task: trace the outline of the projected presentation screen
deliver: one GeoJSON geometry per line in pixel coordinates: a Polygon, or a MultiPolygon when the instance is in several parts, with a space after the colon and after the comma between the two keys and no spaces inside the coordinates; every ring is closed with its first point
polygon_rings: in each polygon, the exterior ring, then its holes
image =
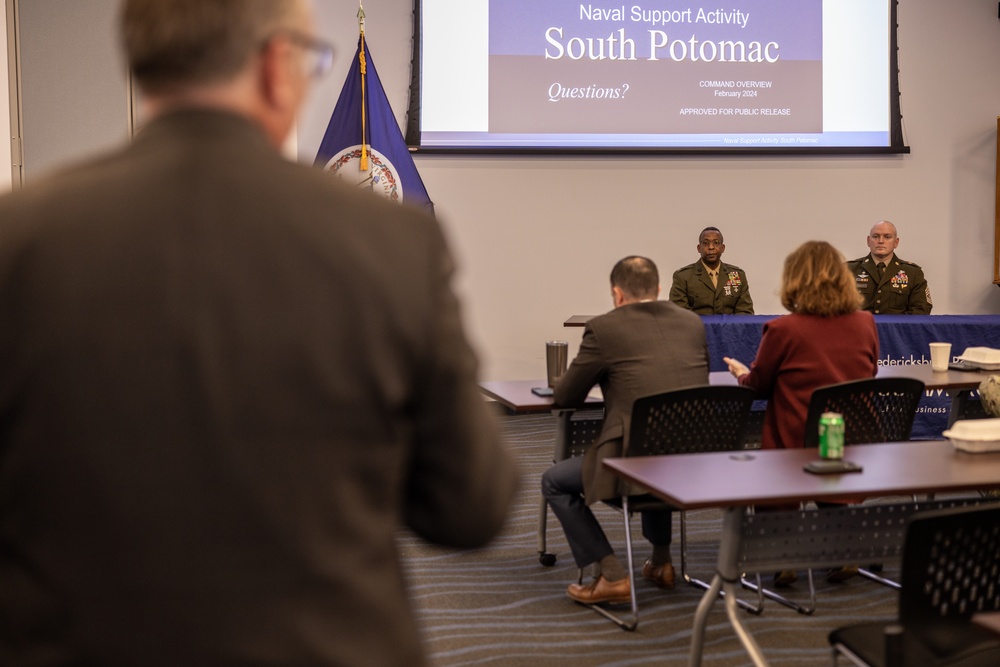
{"type": "Polygon", "coordinates": [[[906,152],[901,133],[895,55],[895,0],[653,0],[639,4],[553,0],[416,0],[414,77],[407,131],[408,144],[425,150],[508,151],[759,151],[906,152]]]}

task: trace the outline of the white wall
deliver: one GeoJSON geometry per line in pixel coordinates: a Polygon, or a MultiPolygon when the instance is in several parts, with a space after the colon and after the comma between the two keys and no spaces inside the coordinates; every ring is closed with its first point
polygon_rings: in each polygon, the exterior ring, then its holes
{"type": "MultiPolygon", "coordinates": [[[[481,353],[484,379],[538,378],[544,373],[543,341],[554,337],[579,342],[580,329],[563,329],[562,320],[574,314],[595,314],[610,309],[607,276],[614,261],[629,253],[647,254],[658,263],[666,291],[673,268],[694,261],[698,230],[713,223],[726,233],[726,259],[747,269],[758,313],[783,313],[776,295],[784,255],[806,239],[821,238],[836,244],[849,259],[866,253],[865,237],[871,224],[883,217],[895,221],[900,233],[899,255],[922,265],[929,280],[937,314],[1000,312],[1000,288],[992,284],[996,125],[1000,104],[1000,24],[993,0],[902,0],[899,9],[899,53],[904,130],[911,154],[903,156],[774,158],[602,157],[479,157],[417,156],[416,163],[460,261],[460,281],[469,329],[481,353]]],[[[398,120],[404,122],[409,83],[411,0],[366,0],[366,39],[398,120]]],[[[303,153],[314,154],[344,79],[357,39],[356,4],[346,2],[318,2],[320,29],[341,47],[336,69],[312,99],[298,136],[303,153]]]]}
{"type": "Polygon", "coordinates": [[[5,192],[12,187],[12,164],[11,137],[10,96],[8,70],[9,63],[8,54],[7,19],[5,6],[0,4],[0,131],[4,136],[0,136],[0,192],[5,192]]]}
{"type": "Polygon", "coordinates": [[[118,48],[117,27],[118,2],[106,0],[17,0],[18,7],[24,176],[26,183],[51,169],[118,145],[128,137],[129,113],[127,70],[118,48]]]}
{"type": "MultiPolygon", "coordinates": [[[[508,379],[542,377],[544,340],[567,337],[575,348],[581,330],[561,327],[568,315],[601,313],[611,307],[606,276],[617,259],[629,253],[647,254],[659,264],[665,283],[675,267],[694,261],[697,232],[708,223],[722,227],[727,241],[726,259],[747,269],[759,313],[781,313],[776,293],[783,257],[805,239],[822,238],[835,243],[849,258],[864,254],[867,229],[880,217],[896,221],[901,235],[900,255],[924,265],[938,313],[1000,313],[1000,289],[992,284],[996,126],[1000,105],[1000,27],[994,0],[900,0],[899,54],[905,135],[913,153],[904,156],[772,158],[596,157],[480,157],[418,156],[415,160],[450,238],[461,269],[458,280],[469,330],[483,358],[483,378],[508,379]]],[[[38,152],[40,142],[61,150],[60,160],[120,139],[126,131],[123,74],[111,54],[113,5],[106,0],[21,0],[45,31],[45,39],[24,46],[46,73],[24,83],[48,111],[74,109],[73,123],[26,111],[26,165],[33,174],[54,156],[38,152]],[[100,63],[83,53],[71,69],[59,66],[73,41],[88,44],[100,63]],[[93,112],[95,99],[106,118],[97,129],[90,113],[80,114],[82,103],[93,112]]],[[[404,121],[409,82],[412,0],[365,0],[368,45],[399,122],[404,121]]],[[[321,33],[332,39],[340,51],[335,71],[318,87],[301,119],[298,136],[301,157],[313,158],[343,83],[358,38],[355,0],[314,0],[321,33]]]]}

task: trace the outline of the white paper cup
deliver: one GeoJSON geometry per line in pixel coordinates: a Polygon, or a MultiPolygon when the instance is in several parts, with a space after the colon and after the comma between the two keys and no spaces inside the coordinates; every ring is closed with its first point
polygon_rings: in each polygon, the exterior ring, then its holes
{"type": "Polygon", "coordinates": [[[929,344],[931,359],[931,367],[933,371],[940,372],[948,370],[951,353],[951,344],[944,342],[932,342],[929,344]]]}

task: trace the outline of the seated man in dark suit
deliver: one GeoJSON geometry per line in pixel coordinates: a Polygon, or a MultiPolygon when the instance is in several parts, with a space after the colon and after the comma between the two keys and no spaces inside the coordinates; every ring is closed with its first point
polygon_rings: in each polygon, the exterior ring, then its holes
{"type": "Polygon", "coordinates": [[[700,315],[723,314],[755,314],[746,274],[740,267],[722,262],[721,258],[726,248],[721,231],[715,227],[706,227],[699,236],[699,242],[696,248],[701,257],[699,261],[681,268],[674,272],[669,297],[670,301],[700,315]]]}
{"type": "MultiPolygon", "coordinates": [[[[595,579],[589,585],[571,584],[566,591],[571,598],[584,603],[608,602],[625,603],[631,598],[627,574],[588,505],[620,495],[616,478],[601,465],[603,458],[620,456],[628,440],[630,413],[635,399],[684,387],[708,384],[708,355],[704,327],[699,317],[669,302],[657,300],[661,289],[656,265],[647,258],[631,256],[618,262],[610,275],[614,310],[587,322],[578,354],[555,388],[554,399],[557,406],[574,407],[582,405],[594,384],[601,385],[605,402],[605,419],[599,436],[583,457],[573,457],[556,463],[542,475],[543,493],[564,529],[576,563],[580,568],[595,564],[595,579]]],[[[642,520],[644,537],[653,544],[653,556],[644,563],[643,576],[666,589],[674,586],[674,570],[670,559],[671,512],[644,513],[642,520]]]]}

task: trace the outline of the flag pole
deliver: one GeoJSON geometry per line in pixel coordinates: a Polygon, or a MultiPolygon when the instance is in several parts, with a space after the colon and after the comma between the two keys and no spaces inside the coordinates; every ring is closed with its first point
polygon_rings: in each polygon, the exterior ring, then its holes
{"type": "Polygon", "coordinates": [[[365,26],[365,14],[361,1],[359,0],[359,10],[357,15],[359,22],[360,39],[359,62],[361,83],[362,101],[361,111],[362,113],[361,122],[362,126],[361,149],[361,156],[359,162],[359,167],[360,171],[368,171],[368,148],[366,140],[366,102],[365,98],[366,92],[366,65],[364,40],[365,26]]]}
{"type": "Polygon", "coordinates": [[[365,11],[360,1],[358,6],[359,48],[353,54],[349,69],[314,162],[344,181],[376,192],[394,201],[411,203],[433,215],[433,206],[411,156],[381,82],[365,37],[365,11]]]}

